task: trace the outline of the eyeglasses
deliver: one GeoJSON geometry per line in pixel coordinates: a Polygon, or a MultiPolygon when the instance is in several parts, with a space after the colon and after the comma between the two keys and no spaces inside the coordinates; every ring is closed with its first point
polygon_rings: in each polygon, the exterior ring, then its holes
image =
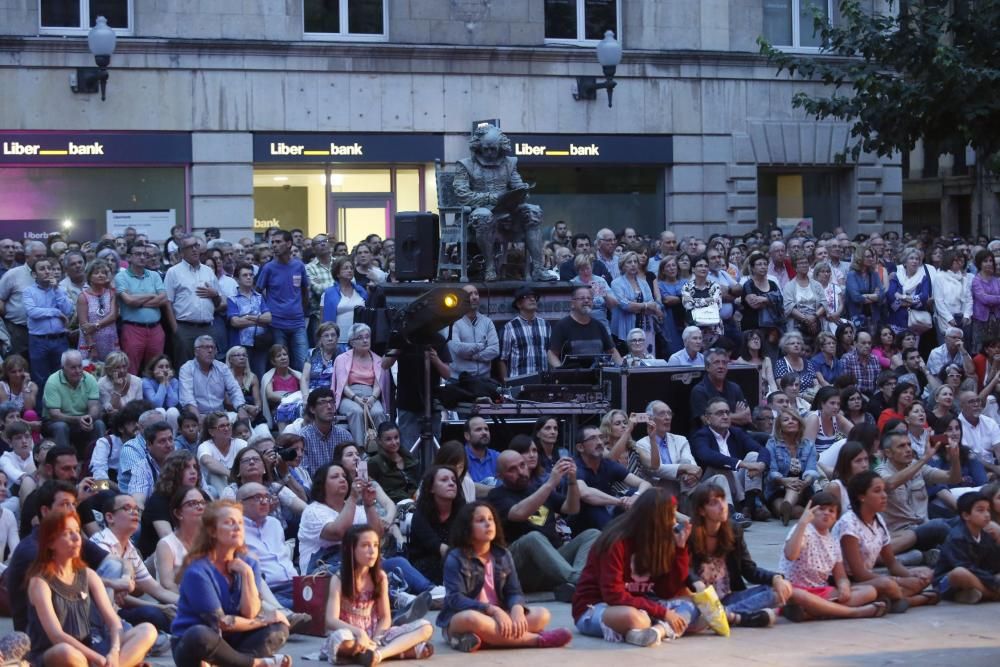
{"type": "Polygon", "coordinates": [[[182,503],[182,507],[201,509],[207,506],[207,503],[203,500],[190,500],[182,503]]]}
{"type": "Polygon", "coordinates": [[[709,413],[710,416],[728,416],[731,414],[730,410],[726,409],[722,410],[719,410],[709,413]]]}
{"type": "Polygon", "coordinates": [[[260,457],[256,457],[246,456],[241,459],[241,464],[256,463],[263,463],[263,459],[260,457]]]}
{"type": "Polygon", "coordinates": [[[259,494],[242,499],[245,502],[254,502],[260,504],[272,504],[273,500],[271,496],[267,494],[259,494]]]}
{"type": "Polygon", "coordinates": [[[131,514],[139,514],[141,509],[136,505],[125,505],[114,509],[115,512],[122,511],[131,514]]]}
{"type": "Polygon", "coordinates": [[[185,250],[197,247],[198,243],[194,243],[190,244],[182,245],[180,249],[185,250]]]}
{"type": "Polygon", "coordinates": [[[336,400],[332,398],[324,398],[322,399],[318,399],[315,403],[316,406],[324,405],[325,406],[332,405],[336,400]]]}
{"type": "Polygon", "coordinates": [[[643,344],[646,342],[644,338],[633,338],[635,339],[631,339],[627,342],[632,343],[639,343],[643,344]]]}

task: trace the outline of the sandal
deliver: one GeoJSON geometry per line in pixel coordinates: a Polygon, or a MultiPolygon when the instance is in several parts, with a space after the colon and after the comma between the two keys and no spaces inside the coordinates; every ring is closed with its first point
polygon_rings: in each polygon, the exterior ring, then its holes
{"type": "Polygon", "coordinates": [[[290,655],[282,654],[275,654],[274,656],[262,658],[268,667],[292,667],[292,658],[290,655]]]}
{"type": "Polygon", "coordinates": [[[889,605],[885,602],[880,600],[876,600],[868,605],[874,607],[874,612],[869,618],[879,618],[883,617],[888,613],[889,609],[889,605]]]}
{"type": "Polygon", "coordinates": [[[428,659],[434,655],[434,645],[428,642],[421,642],[399,655],[401,659],[428,659]]]}
{"type": "Polygon", "coordinates": [[[925,605],[930,606],[938,604],[941,600],[940,594],[936,591],[928,589],[918,594],[918,597],[922,597],[925,601],[925,605]]]}

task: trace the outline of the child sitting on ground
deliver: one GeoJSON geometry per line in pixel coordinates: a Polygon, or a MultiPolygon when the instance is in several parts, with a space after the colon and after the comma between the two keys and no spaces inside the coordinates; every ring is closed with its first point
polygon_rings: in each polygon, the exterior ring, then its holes
{"type": "Polygon", "coordinates": [[[940,557],[935,569],[935,586],[942,596],[957,602],[973,604],[983,601],[1000,601],[1000,545],[985,529],[991,521],[991,499],[980,491],[966,492],[958,498],[957,505],[961,522],[953,527],[941,548],[940,557]]]}

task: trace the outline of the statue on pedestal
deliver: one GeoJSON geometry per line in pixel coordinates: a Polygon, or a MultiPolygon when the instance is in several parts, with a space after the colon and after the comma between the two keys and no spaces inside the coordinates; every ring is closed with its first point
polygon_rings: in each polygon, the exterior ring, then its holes
{"type": "Polygon", "coordinates": [[[525,247],[531,263],[530,279],[537,281],[548,281],[556,279],[544,270],[541,230],[542,211],[539,206],[526,203],[528,193],[532,186],[524,182],[517,171],[517,159],[513,157],[510,142],[506,135],[493,125],[483,125],[475,130],[469,141],[471,157],[459,160],[453,185],[456,196],[465,205],[473,208],[470,218],[476,241],[485,260],[484,280],[493,282],[497,277],[494,254],[494,244],[497,239],[508,240],[523,232],[525,247]]]}

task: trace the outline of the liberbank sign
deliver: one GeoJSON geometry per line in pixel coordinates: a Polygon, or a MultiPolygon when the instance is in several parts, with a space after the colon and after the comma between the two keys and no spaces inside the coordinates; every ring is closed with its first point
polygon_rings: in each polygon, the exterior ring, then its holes
{"type": "Polygon", "coordinates": [[[399,133],[366,133],[322,134],[284,133],[280,134],[254,133],[254,163],[315,163],[320,162],[351,163],[425,163],[444,158],[444,136],[439,134],[399,133]]]}
{"type": "Polygon", "coordinates": [[[537,134],[509,134],[514,156],[522,163],[534,165],[551,164],[568,164],[582,166],[590,164],[652,165],[672,165],[672,135],[627,135],[621,134],[605,135],[537,134]]]}
{"type": "Polygon", "coordinates": [[[0,165],[58,165],[62,166],[83,165],[162,165],[166,164],[185,165],[192,162],[191,134],[169,132],[141,133],[123,132],[119,133],[0,131],[0,165]]]}

